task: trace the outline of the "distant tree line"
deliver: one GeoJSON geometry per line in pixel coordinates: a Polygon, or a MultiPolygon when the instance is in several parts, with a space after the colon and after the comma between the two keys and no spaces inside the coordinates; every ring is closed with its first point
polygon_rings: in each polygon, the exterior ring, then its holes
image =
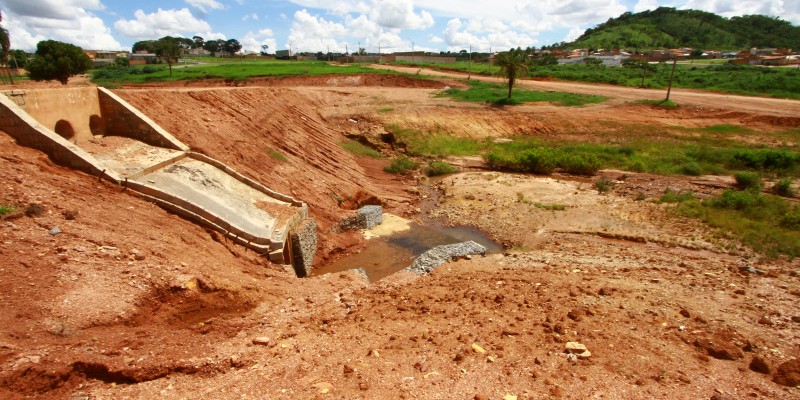
{"type": "Polygon", "coordinates": [[[190,39],[181,37],[166,36],[157,40],[147,40],[136,42],[132,47],[133,53],[144,51],[149,53],[158,54],[160,48],[167,46],[173,49],[176,48],[182,53],[179,54],[184,54],[191,49],[203,49],[210,52],[213,57],[218,53],[226,53],[232,56],[241,50],[242,46],[237,39],[220,40],[206,40],[198,35],[190,39]]]}

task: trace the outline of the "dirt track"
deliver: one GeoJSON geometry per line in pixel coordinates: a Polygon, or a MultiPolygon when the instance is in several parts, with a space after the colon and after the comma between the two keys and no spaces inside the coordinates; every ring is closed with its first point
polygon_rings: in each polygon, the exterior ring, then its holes
{"type": "MultiPolygon", "coordinates": [[[[722,108],[731,111],[737,111],[762,115],[797,118],[800,111],[800,106],[796,100],[734,95],[716,93],[685,89],[673,89],[670,96],[673,101],[679,104],[689,104],[701,107],[722,108]]],[[[560,91],[585,94],[598,94],[611,97],[613,103],[640,100],[656,100],[663,99],[666,94],[666,90],[644,89],[610,85],[592,84],[576,82],[532,80],[521,79],[517,81],[520,86],[535,90],[554,91],[560,91]]],[[[466,78],[466,74],[423,69],[420,74],[453,78],[466,78]]],[[[411,74],[418,73],[419,68],[393,66],[389,65],[372,65],[371,67],[379,69],[388,69],[411,74]]],[[[493,82],[502,82],[500,78],[472,75],[472,79],[493,82]]]]}
{"type": "MultiPolygon", "coordinates": [[[[629,174],[613,194],[599,195],[585,182],[568,177],[550,178],[468,172],[441,181],[442,197],[431,213],[484,228],[512,248],[504,254],[449,263],[425,278],[399,274],[369,286],[353,271],[297,280],[290,272],[169,213],[83,174],[56,166],[36,151],[18,147],[4,133],[0,137],[0,200],[22,209],[0,223],[0,320],[8,322],[0,329],[0,398],[66,398],[83,393],[95,398],[342,398],[499,399],[511,394],[520,399],[739,398],[797,398],[800,304],[799,261],[763,260],[694,221],[673,219],[661,205],[632,201],[637,192],[656,197],[667,185],[712,194],[721,189],[683,178],[629,174]],[[576,360],[563,353],[569,340],[585,344],[593,355],[576,360]],[[567,204],[565,211],[540,210],[536,203],[567,204]],[[740,267],[753,267],[764,274],[740,271],[740,267]],[[62,234],[47,234],[56,225],[62,234]]],[[[701,95],[721,111],[708,115],[698,106],[670,112],[623,102],[642,91],[622,88],[609,103],[576,109],[539,105],[500,110],[431,97],[432,88],[352,86],[315,77],[301,87],[123,89],[116,91],[179,139],[279,191],[289,193],[309,203],[321,227],[320,262],[354,251],[365,242],[356,234],[334,234],[330,227],[371,194],[383,201],[387,211],[413,219],[418,215],[418,180],[382,173],[387,160],[361,159],[340,149],[346,135],[372,141],[388,123],[478,137],[526,134],[606,142],[631,132],[617,129],[624,123],[696,127],[731,122],[769,133],[797,125],[796,104],[746,98],[727,106],[719,95],[701,95]]],[[[573,91],[607,88],[578,84],[573,91]]],[[[608,171],[609,178],[622,178],[623,173],[608,171]]],[[[474,159],[453,161],[474,166],[474,159]]]]}

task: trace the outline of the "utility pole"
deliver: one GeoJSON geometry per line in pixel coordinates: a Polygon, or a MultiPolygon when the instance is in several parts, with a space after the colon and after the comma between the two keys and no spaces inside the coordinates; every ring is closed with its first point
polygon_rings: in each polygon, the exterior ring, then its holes
{"type": "Polygon", "coordinates": [[[640,88],[644,88],[646,73],[648,64],[647,58],[643,58],[645,59],[642,62],[643,74],[641,83],[640,88]]]}
{"type": "Polygon", "coordinates": [[[472,56],[471,43],[469,46],[469,50],[468,69],[468,80],[471,79],[471,62],[472,56]]]}
{"type": "Polygon", "coordinates": [[[675,71],[677,62],[677,56],[673,55],[674,59],[673,60],[673,64],[670,76],[667,95],[665,100],[664,101],[664,102],[668,102],[670,98],[670,95],[675,71]]]}

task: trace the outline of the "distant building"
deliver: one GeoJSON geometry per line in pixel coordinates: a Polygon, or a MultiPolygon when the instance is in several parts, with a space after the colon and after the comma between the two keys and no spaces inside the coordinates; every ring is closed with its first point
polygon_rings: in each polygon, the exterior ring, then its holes
{"type": "Polygon", "coordinates": [[[291,58],[293,54],[291,50],[277,50],[275,53],[275,57],[278,59],[287,59],[291,58]]]}
{"type": "Polygon", "coordinates": [[[113,64],[117,58],[127,58],[129,52],[125,51],[119,51],[97,50],[84,50],[84,53],[89,57],[93,64],[93,67],[97,68],[106,65],[113,64]]]}

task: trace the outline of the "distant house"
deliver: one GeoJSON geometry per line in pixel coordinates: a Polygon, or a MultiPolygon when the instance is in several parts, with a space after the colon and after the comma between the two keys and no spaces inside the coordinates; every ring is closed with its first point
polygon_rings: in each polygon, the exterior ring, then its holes
{"type": "Polygon", "coordinates": [[[113,64],[117,58],[127,58],[129,52],[125,51],[119,51],[97,50],[84,50],[84,52],[92,61],[94,69],[106,65],[113,64]]]}
{"type": "Polygon", "coordinates": [[[136,65],[151,64],[155,63],[158,59],[157,55],[152,53],[148,53],[145,51],[139,51],[132,53],[128,56],[130,65],[136,65]]]}
{"type": "Polygon", "coordinates": [[[287,59],[291,58],[293,54],[291,50],[277,50],[275,53],[275,58],[280,59],[287,59]]]}

